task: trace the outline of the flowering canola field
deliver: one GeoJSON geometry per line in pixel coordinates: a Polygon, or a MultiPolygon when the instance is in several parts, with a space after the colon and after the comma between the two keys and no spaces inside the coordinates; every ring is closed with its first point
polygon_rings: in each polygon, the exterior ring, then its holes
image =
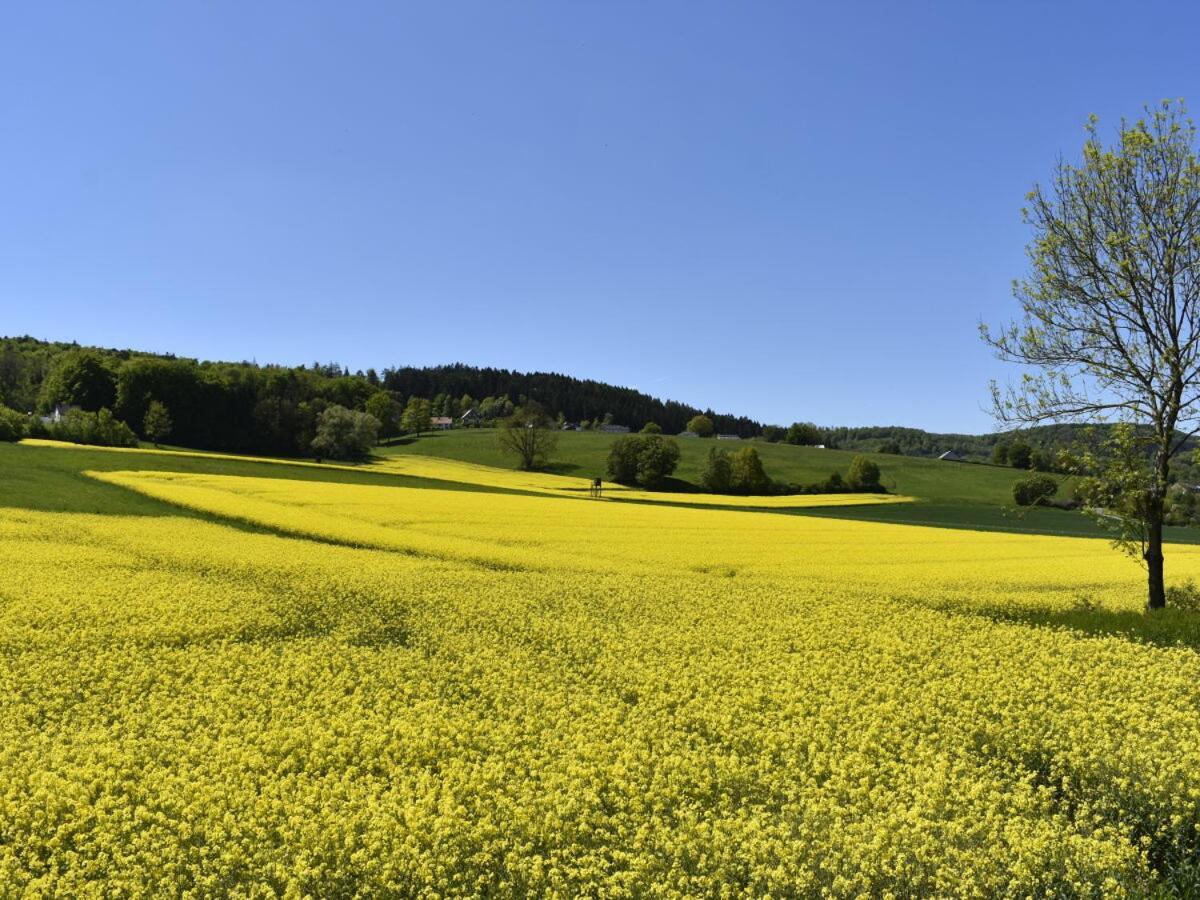
{"type": "MultiPolygon", "coordinates": [[[[1140,606],[1141,570],[1101,541],[922,528],[743,511],[597,502],[584,499],[130,470],[91,476],[165,501],[163,515],[130,517],[3,509],[0,529],[0,882],[10,894],[77,896],[857,896],[1138,896],[1190,870],[1200,812],[1200,655],[1187,647],[1165,647],[979,616],[979,606],[1067,610],[1082,593],[1111,613],[1140,606]]],[[[1171,548],[1172,572],[1200,575],[1198,549],[1171,548]]]]}

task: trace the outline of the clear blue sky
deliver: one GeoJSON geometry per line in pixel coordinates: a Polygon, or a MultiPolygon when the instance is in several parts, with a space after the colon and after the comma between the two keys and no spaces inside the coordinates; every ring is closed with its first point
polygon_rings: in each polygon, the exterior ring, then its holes
{"type": "Polygon", "coordinates": [[[354,368],[459,361],[592,377],[773,422],[810,419],[823,424],[907,424],[941,430],[987,430],[986,380],[1005,371],[977,340],[976,324],[1012,316],[1011,280],[1024,272],[1022,197],[1062,153],[1077,154],[1087,114],[1097,112],[1108,130],[1147,101],[1183,95],[1200,110],[1195,42],[1200,16],[1193,4],[897,3],[39,3],[0,9],[0,333],[262,362],[337,361],[354,368]]]}

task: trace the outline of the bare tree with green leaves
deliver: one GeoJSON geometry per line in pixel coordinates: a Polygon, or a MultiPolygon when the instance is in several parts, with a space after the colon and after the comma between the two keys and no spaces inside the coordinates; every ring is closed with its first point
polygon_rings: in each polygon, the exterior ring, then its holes
{"type": "Polygon", "coordinates": [[[1164,507],[1173,459],[1200,428],[1200,168],[1195,149],[1196,129],[1181,103],[1164,102],[1135,122],[1122,121],[1115,143],[1106,147],[1098,137],[1095,117],[1091,118],[1080,164],[1059,162],[1050,185],[1032,190],[1024,216],[1036,234],[1028,248],[1031,274],[1014,286],[1024,317],[995,333],[983,326],[983,337],[1002,359],[1029,367],[1018,385],[1004,389],[992,384],[994,411],[1000,423],[1015,425],[1070,421],[1125,422],[1147,436],[1144,454],[1126,454],[1118,481],[1125,500],[1118,506],[1119,542],[1137,548],[1148,570],[1148,607],[1165,607],[1163,564],[1164,507]]]}
{"type": "Polygon", "coordinates": [[[543,467],[548,461],[557,448],[558,432],[554,422],[538,403],[532,401],[516,409],[512,415],[499,421],[498,440],[500,448],[505,452],[517,458],[519,469],[531,470],[543,467]]]}

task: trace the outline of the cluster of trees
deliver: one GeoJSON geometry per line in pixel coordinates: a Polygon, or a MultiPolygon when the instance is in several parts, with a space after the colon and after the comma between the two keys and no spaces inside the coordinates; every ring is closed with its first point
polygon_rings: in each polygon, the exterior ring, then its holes
{"type": "Polygon", "coordinates": [[[701,483],[708,492],[730,494],[759,495],[773,493],[774,485],[766,473],[757,450],[749,446],[731,452],[715,446],[710,449],[700,477],[701,483]]]}
{"type": "Polygon", "coordinates": [[[1036,506],[1048,504],[1051,498],[1058,492],[1058,482],[1050,475],[1038,474],[1021,479],[1013,484],[1013,494],[1014,502],[1019,506],[1036,506]]]}
{"type": "Polygon", "coordinates": [[[480,368],[457,364],[437,367],[384,369],[381,386],[397,394],[434,397],[440,393],[454,398],[466,394],[477,397],[518,397],[517,405],[523,405],[521,398],[536,402],[543,408],[563,416],[566,421],[595,423],[608,415],[611,421],[626,423],[654,421],[667,433],[674,434],[684,430],[689,420],[700,414],[707,416],[719,432],[748,437],[758,436],[762,424],[747,417],[716,413],[673,401],[664,401],[632,389],[554,373],[520,373],[504,369],[480,368]]]}
{"type": "Polygon", "coordinates": [[[998,465],[1006,465],[1014,468],[1044,472],[1060,471],[1062,467],[1059,463],[1058,454],[1047,448],[1033,446],[1028,442],[1018,437],[1010,442],[1002,441],[995,445],[991,460],[998,465]]]}
{"type": "Polygon", "coordinates": [[[22,412],[48,412],[58,404],[70,404],[91,413],[104,409],[149,441],[156,438],[143,429],[152,401],[161,404],[168,412],[172,442],[199,448],[278,455],[311,455],[323,411],[335,406],[374,417],[379,440],[427,430],[432,416],[458,417],[474,409],[479,424],[489,426],[511,417],[518,407],[533,403],[555,415],[559,424],[569,421],[592,427],[614,422],[652,421],[667,431],[680,431],[696,415],[704,415],[720,431],[747,437],[758,435],[761,426],[749,418],[723,415],[597,382],[544,373],[529,374],[460,365],[351,373],[339,365],[316,363],[306,367],[261,366],[251,363],[206,362],[123,350],[105,350],[25,338],[0,338],[0,403],[22,412]]]}
{"type": "Polygon", "coordinates": [[[653,488],[661,487],[674,472],[680,459],[680,448],[675,440],[655,433],[621,436],[611,445],[606,467],[609,479],[618,483],[653,488]]]}

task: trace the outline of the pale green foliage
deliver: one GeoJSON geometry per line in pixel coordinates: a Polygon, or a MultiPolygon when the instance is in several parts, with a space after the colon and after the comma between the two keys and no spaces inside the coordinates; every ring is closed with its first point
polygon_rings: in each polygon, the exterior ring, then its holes
{"type": "Polygon", "coordinates": [[[512,415],[499,421],[498,440],[501,450],[515,457],[519,468],[526,471],[538,469],[547,464],[557,448],[559,433],[554,422],[540,405],[531,402],[515,410],[512,415]]]}
{"type": "MultiPolygon", "coordinates": [[[[1094,117],[1078,164],[1061,161],[1048,188],[1035,187],[1023,215],[1035,232],[1028,250],[1031,272],[1015,286],[1024,317],[995,334],[983,327],[983,336],[1004,359],[1029,367],[1019,385],[1003,391],[993,383],[993,405],[1000,421],[1023,423],[1072,420],[1120,420],[1143,424],[1151,435],[1149,481],[1137,504],[1127,505],[1120,518],[1140,514],[1141,547],[1149,572],[1149,606],[1164,604],[1162,529],[1172,458],[1182,448],[1185,436],[1200,427],[1200,164],[1195,151],[1196,129],[1181,105],[1165,102],[1134,123],[1123,122],[1111,147],[1100,141],[1094,117]]],[[[1140,465],[1130,476],[1141,480],[1145,467],[1140,465]]],[[[1109,465],[1110,480],[1122,481],[1109,465]]]]}
{"type": "Polygon", "coordinates": [[[401,430],[407,433],[414,434],[426,431],[430,428],[432,413],[430,400],[412,396],[408,401],[401,418],[400,425],[401,430]]]}
{"type": "Polygon", "coordinates": [[[169,412],[164,404],[156,400],[152,400],[148,405],[143,425],[143,433],[146,438],[157,445],[171,435],[172,421],[169,412]]]}
{"type": "Polygon", "coordinates": [[[312,448],[317,457],[342,460],[353,460],[367,457],[378,440],[379,422],[373,416],[334,405],[323,410],[317,420],[317,432],[312,442],[312,448]]]}

